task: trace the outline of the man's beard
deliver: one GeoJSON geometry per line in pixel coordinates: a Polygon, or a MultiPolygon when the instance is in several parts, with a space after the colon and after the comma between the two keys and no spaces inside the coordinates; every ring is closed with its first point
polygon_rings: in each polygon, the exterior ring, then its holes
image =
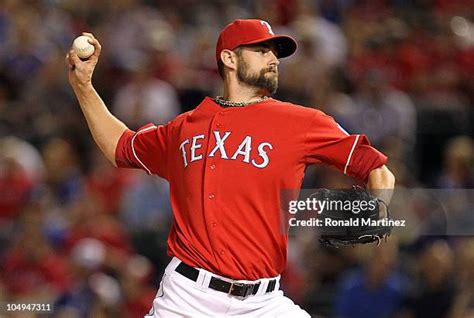
{"type": "Polygon", "coordinates": [[[256,87],[267,90],[270,94],[274,94],[277,90],[278,86],[278,72],[276,67],[270,67],[262,69],[259,73],[250,73],[248,65],[241,57],[239,60],[239,66],[237,70],[237,76],[239,81],[253,87],[256,87]],[[273,76],[265,76],[269,71],[275,75],[273,76]]]}

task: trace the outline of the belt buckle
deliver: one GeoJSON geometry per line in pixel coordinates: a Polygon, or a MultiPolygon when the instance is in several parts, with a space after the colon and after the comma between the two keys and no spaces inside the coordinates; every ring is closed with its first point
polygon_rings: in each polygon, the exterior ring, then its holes
{"type": "Polygon", "coordinates": [[[244,298],[248,296],[252,293],[252,285],[248,284],[232,282],[230,287],[229,290],[228,294],[231,295],[234,290],[234,286],[240,287],[244,287],[244,291],[243,295],[236,295],[239,296],[244,297],[244,298]]]}
{"type": "Polygon", "coordinates": [[[243,287],[244,285],[245,284],[241,283],[232,282],[228,292],[229,295],[232,295],[233,289],[234,291],[234,286],[243,287]]]}

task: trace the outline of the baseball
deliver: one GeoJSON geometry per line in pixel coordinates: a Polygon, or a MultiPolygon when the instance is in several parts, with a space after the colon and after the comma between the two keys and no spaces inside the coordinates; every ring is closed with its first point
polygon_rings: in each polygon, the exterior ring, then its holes
{"type": "Polygon", "coordinates": [[[83,59],[87,59],[93,54],[95,49],[93,45],[91,45],[88,41],[89,37],[85,36],[78,36],[73,42],[73,50],[75,51],[79,58],[83,59]]]}

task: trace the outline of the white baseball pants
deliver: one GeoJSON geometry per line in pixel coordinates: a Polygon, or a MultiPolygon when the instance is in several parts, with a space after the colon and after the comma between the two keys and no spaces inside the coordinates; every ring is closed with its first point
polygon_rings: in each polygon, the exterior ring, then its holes
{"type": "MultiPolygon", "coordinates": [[[[277,282],[275,290],[269,293],[265,293],[268,283],[271,279],[262,279],[257,294],[243,298],[234,296],[208,288],[211,277],[215,277],[232,282],[232,280],[211,273],[203,269],[199,269],[199,275],[196,282],[174,271],[181,261],[174,257],[165,270],[158,292],[153,302],[153,307],[145,318],[156,317],[166,318],[177,317],[266,317],[288,317],[297,318],[301,317],[308,318],[309,314],[296,305],[279,290],[279,276],[276,278],[277,282]]],[[[259,282],[240,280],[234,282],[254,284],[259,282]]]]}

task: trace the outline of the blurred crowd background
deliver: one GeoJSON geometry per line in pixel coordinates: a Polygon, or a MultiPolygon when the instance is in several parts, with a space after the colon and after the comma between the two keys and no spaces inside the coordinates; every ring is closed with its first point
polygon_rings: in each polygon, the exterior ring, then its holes
{"type": "MultiPolygon", "coordinates": [[[[219,31],[235,18],[259,18],[269,21],[276,33],[289,33],[299,41],[298,53],[280,63],[280,83],[277,98],[320,109],[333,116],[347,131],[367,134],[373,144],[390,157],[389,167],[396,173],[398,188],[470,189],[474,184],[473,163],[474,99],[474,1],[470,0],[212,0],[1,0],[0,5],[0,301],[54,303],[57,317],[140,317],[149,310],[166,263],[166,239],[172,218],[166,182],[139,171],[114,169],[97,150],[68,83],[65,55],[73,39],[83,31],[93,32],[104,48],[92,82],[110,109],[132,129],[150,122],[164,123],[180,113],[194,108],[204,96],[217,96],[222,86],[213,56],[219,31]]],[[[381,247],[321,248],[313,232],[290,236],[289,263],[282,280],[284,292],[315,317],[474,317],[474,236],[421,235],[408,238],[395,234],[381,247]]],[[[318,167],[307,170],[304,187],[347,187],[354,182],[333,171],[318,167]]],[[[474,214],[473,205],[465,205],[466,213],[474,214]]]]}

